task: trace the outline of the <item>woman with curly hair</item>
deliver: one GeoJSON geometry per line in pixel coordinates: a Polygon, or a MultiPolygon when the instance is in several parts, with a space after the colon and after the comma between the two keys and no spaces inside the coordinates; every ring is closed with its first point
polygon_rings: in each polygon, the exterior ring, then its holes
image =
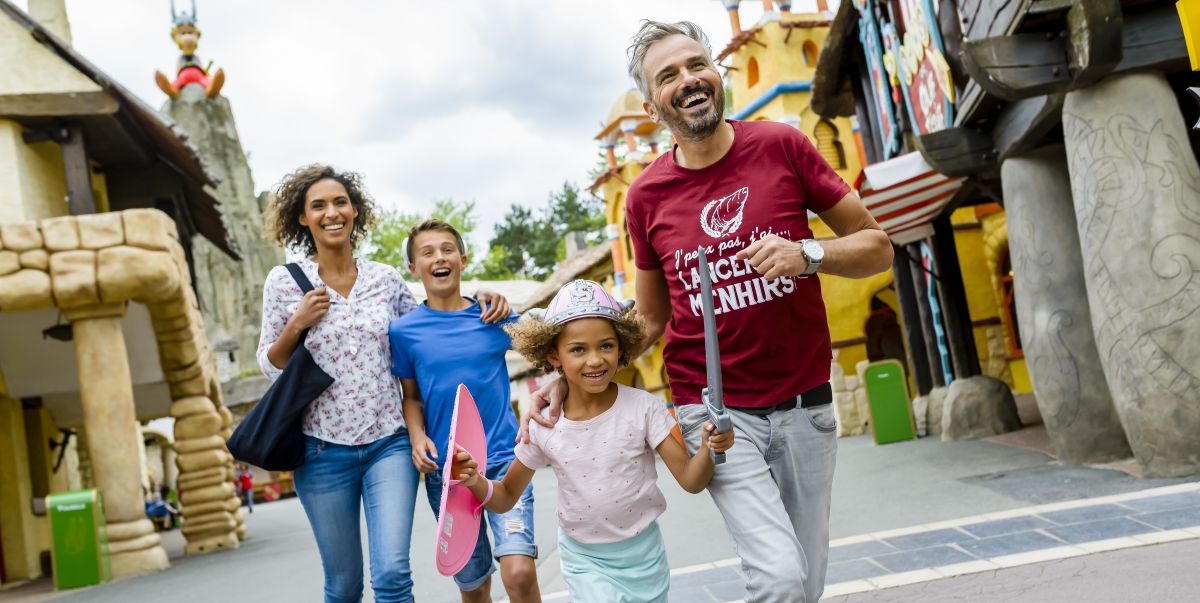
{"type": "MultiPolygon", "coordinates": [[[[363,563],[359,508],[365,509],[369,543],[371,582],[376,602],[413,601],[409,549],[418,475],[410,460],[411,448],[402,413],[400,388],[392,375],[387,330],[391,320],[417,307],[413,296],[395,267],[356,257],[354,252],[375,222],[376,205],[363,188],[361,175],[314,164],[290,173],[278,186],[267,216],[267,233],[273,241],[304,256],[296,262],[315,288],[304,294],[284,265],[271,270],[264,285],[262,324],[257,360],[266,377],[275,380],[297,346],[303,343],[315,361],[335,382],[307,407],[301,427],[307,441],[304,465],[294,472],[295,486],[313,531],[323,565],[325,602],[361,601],[363,591],[363,563]]],[[[481,318],[493,323],[509,315],[508,302],[498,295],[480,291],[480,301],[490,305],[481,318]]]]}
{"type": "Polygon", "coordinates": [[[594,281],[576,280],[563,287],[540,316],[529,316],[505,327],[512,337],[513,348],[539,368],[560,373],[568,387],[562,415],[554,429],[531,423],[528,442],[519,443],[514,451],[515,459],[502,480],[490,481],[480,474],[476,463],[465,450],[456,454],[453,472],[489,510],[503,514],[515,505],[533,476],[534,470],[549,464],[558,479],[559,550],[562,574],[574,602],[620,601],[666,602],[670,576],[663,543],[656,519],[666,508],[665,499],[656,484],[655,450],[683,489],[697,494],[709,483],[714,467],[709,451],[723,452],[733,444],[733,431],[717,434],[708,422],[697,454],[690,459],[682,444],[670,436],[675,423],[662,401],[647,392],[611,382],[616,372],[635,358],[644,337],[643,323],[633,310],[627,310],[594,281]]]}

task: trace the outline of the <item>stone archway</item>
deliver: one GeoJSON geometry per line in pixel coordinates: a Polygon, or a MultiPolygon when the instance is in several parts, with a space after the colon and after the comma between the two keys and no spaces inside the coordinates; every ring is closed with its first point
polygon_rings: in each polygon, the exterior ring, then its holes
{"type": "Polygon", "coordinates": [[[0,225],[0,313],[57,307],[72,327],[88,453],[97,488],[103,494],[113,575],[120,577],[164,569],[170,564],[157,533],[145,515],[142,488],[141,445],[126,345],[121,325],[130,301],[144,304],[149,311],[158,348],[158,358],[173,401],[169,413],[178,419],[174,433],[188,555],[236,547],[242,520],[232,484],[232,459],[221,435],[228,432],[230,415],[223,405],[211,349],[206,338],[183,249],[173,221],[159,210],[136,209],[127,211],[54,218],[33,222],[0,225]]]}

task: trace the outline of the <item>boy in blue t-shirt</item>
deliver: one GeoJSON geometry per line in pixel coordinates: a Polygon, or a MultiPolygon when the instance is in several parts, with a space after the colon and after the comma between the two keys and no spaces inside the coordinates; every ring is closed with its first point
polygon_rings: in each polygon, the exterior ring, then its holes
{"type": "MultiPolygon", "coordinates": [[[[461,274],[467,260],[461,235],[448,223],[438,220],[425,220],[412,228],[405,243],[409,269],[422,280],[428,300],[411,312],[392,321],[388,332],[393,360],[393,374],[400,379],[404,393],[403,410],[412,445],[413,462],[425,475],[427,496],[436,516],[441,506],[442,480],[439,464],[452,456],[446,451],[458,383],[465,384],[477,404],[488,442],[488,479],[502,479],[512,461],[518,423],[510,402],[510,386],[504,357],[512,342],[501,326],[517,319],[515,313],[495,323],[482,322],[480,302],[460,295],[461,274]]],[[[495,570],[493,556],[499,560],[505,588],[512,602],[540,601],[535,562],[537,555],[533,529],[533,486],[528,487],[513,510],[503,514],[486,512],[495,545],[494,549],[483,526],[470,562],[454,577],[464,601],[490,601],[491,575],[495,570]]]]}

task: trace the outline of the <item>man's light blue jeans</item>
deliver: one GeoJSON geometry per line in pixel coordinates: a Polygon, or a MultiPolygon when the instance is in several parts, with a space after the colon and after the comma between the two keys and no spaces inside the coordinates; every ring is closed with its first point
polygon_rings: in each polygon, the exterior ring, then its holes
{"type": "Polygon", "coordinates": [[[418,473],[411,460],[411,446],[406,431],[364,445],[346,446],[307,436],[305,464],[294,472],[295,486],[314,533],[324,570],[325,603],[360,602],[363,594],[363,566],[359,508],[365,509],[369,543],[371,583],[375,601],[382,603],[401,603],[413,601],[409,552],[418,478],[418,473]]]}
{"type": "MultiPolygon", "coordinates": [[[[736,442],[726,453],[726,463],[717,466],[707,489],[722,515],[747,579],[747,603],[817,603],[823,591],[829,551],[829,516],[837,447],[836,420],[831,404],[809,408],[798,408],[759,416],[730,408],[736,442]]],[[[707,414],[701,403],[677,406],[678,421],[690,455],[697,452],[707,414]]]]}

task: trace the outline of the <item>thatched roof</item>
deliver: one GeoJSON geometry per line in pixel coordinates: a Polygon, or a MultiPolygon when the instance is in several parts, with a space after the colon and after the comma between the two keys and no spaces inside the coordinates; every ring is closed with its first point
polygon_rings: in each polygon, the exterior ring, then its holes
{"type": "Polygon", "coordinates": [[[858,42],[858,24],[859,14],[851,2],[842,1],[832,24],[825,43],[818,56],[811,97],[811,106],[816,113],[827,118],[843,117],[855,115],[855,104],[853,90],[854,81],[858,76],[852,58],[852,53],[859,52],[861,48],[858,42]]]}

